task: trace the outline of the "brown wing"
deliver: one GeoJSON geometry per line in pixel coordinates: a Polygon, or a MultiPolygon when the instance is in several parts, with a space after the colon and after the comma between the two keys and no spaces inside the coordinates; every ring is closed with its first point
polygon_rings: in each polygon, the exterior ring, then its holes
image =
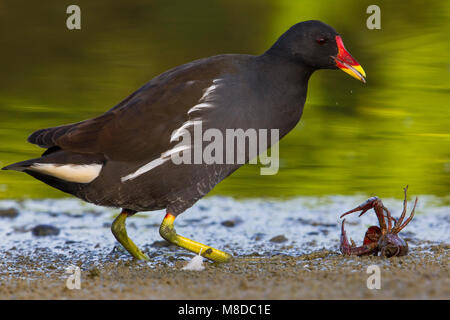
{"type": "Polygon", "coordinates": [[[197,104],[204,92],[213,82],[220,75],[231,71],[231,59],[227,55],[222,55],[189,63],[173,69],[153,79],[119,104],[99,117],[72,124],[35,131],[27,140],[44,148],[51,148],[56,146],[68,151],[86,154],[102,154],[108,159],[119,161],[137,161],[158,156],[169,148],[169,142],[171,133],[182,125],[188,118],[187,111],[197,104]]]}

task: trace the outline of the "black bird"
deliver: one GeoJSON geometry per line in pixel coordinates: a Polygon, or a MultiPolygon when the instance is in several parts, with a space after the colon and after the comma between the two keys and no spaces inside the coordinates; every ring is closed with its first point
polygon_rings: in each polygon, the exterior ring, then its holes
{"type": "MultiPolygon", "coordinates": [[[[160,235],[168,241],[215,261],[225,262],[232,258],[229,254],[180,236],[175,231],[173,224],[175,217],[183,212],[205,195],[218,183],[240,167],[243,163],[195,162],[175,163],[173,155],[185,156],[190,160],[194,142],[179,144],[186,136],[195,135],[195,125],[201,123],[203,131],[213,129],[225,135],[227,129],[277,130],[280,139],[292,130],[301,118],[306,97],[308,81],[314,71],[320,69],[341,69],[365,83],[365,72],[345,49],[341,37],[333,28],[319,21],[306,21],[294,25],[281,36],[270,49],[261,55],[225,54],[197,60],[174,68],[156,77],[107,112],[95,118],[76,123],[36,131],[28,138],[29,142],[46,149],[41,157],[9,165],[2,169],[22,171],[55,188],[97,205],[122,208],[122,211],[112,224],[112,233],[134,258],[141,259],[150,259],[126,236],[125,219],[139,211],[166,209],[167,213],[160,227],[160,235]]],[[[244,162],[248,162],[252,155],[245,149],[244,162]]],[[[257,153],[264,151],[261,147],[257,153]]]]}

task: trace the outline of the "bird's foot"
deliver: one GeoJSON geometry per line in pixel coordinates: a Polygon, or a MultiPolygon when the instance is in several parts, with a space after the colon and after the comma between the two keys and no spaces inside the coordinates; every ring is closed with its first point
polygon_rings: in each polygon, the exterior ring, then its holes
{"type": "Polygon", "coordinates": [[[230,254],[203,244],[184,237],[177,234],[175,230],[173,225],[175,218],[175,216],[169,213],[168,213],[161,224],[160,229],[160,235],[166,240],[171,243],[195,253],[213,261],[221,263],[225,262],[229,262],[232,258],[230,254]]]}
{"type": "Polygon", "coordinates": [[[147,254],[146,254],[140,250],[128,236],[126,231],[125,220],[130,214],[125,211],[124,209],[114,221],[111,227],[112,232],[117,240],[135,259],[148,261],[150,259],[147,254]]]}

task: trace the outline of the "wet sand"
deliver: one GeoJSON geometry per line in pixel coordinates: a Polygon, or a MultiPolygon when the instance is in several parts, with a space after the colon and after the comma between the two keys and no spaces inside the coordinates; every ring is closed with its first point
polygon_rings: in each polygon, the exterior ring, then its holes
{"type": "MultiPolygon", "coordinates": [[[[204,261],[204,271],[187,271],[181,270],[194,255],[182,249],[169,245],[159,237],[158,227],[164,213],[160,212],[139,215],[128,221],[129,236],[151,257],[151,262],[135,262],[128,255],[115,247],[116,243],[109,229],[115,210],[89,206],[75,200],[9,201],[0,202],[0,208],[14,208],[16,212],[8,211],[5,217],[0,218],[0,299],[409,299],[450,299],[449,247],[449,207],[433,199],[422,198],[415,218],[400,235],[409,242],[410,252],[406,257],[385,259],[378,257],[346,257],[339,254],[340,214],[365,200],[363,196],[337,197],[317,199],[307,198],[284,201],[238,201],[227,198],[207,198],[177,219],[176,229],[179,233],[232,253],[236,258],[230,263],[219,265],[204,261]],[[367,266],[378,265],[381,273],[381,289],[367,289],[367,266]],[[65,270],[72,265],[80,268],[80,290],[66,288],[66,280],[70,275],[65,270]],[[52,227],[37,227],[44,223],[52,227]]],[[[348,217],[345,230],[360,245],[367,226],[375,224],[377,220],[372,213],[360,217],[348,217]]],[[[401,210],[401,200],[389,199],[383,202],[397,215],[401,210]]]]}
{"type": "MultiPolygon", "coordinates": [[[[162,262],[150,266],[145,263],[134,262],[128,259],[103,263],[101,268],[81,265],[81,289],[67,290],[65,282],[68,275],[54,270],[52,264],[43,265],[46,272],[24,272],[9,279],[3,279],[0,291],[0,299],[410,299],[450,299],[450,275],[448,267],[449,246],[441,245],[415,250],[405,257],[399,258],[383,259],[379,257],[344,257],[335,252],[323,250],[297,257],[284,256],[262,257],[238,257],[231,263],[219,265],[205,263],[205,271],[182,271],[185,261],[176,261],[172,267],[162,262]],[[368,289],[366,283],[369,276],[366,272],[368,265],[378,265],[381,271],[381,289],[368,289]]],[[[29,264],[31,270],[36,262],[24,257],[22,263],[29,264]]]]}

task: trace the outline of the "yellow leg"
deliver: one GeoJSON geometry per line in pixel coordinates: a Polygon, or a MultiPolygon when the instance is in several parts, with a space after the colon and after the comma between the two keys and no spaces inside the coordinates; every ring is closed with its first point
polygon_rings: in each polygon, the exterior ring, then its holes
{"type": "Polygon", "coordinates": [[[161,224],[160,229],[160,234],[164,239],[173,244],[186,249],[197,254],[200,254],[204,257],[216,262],[227,262],[231,260],[232,256],[229,254],[211,247],[178,235],[175,230],[173,224],[176,217],[168,212],[165,217],[161,224]]]}
{"type": "Polygon", "coordinates": [[[139,249],[128,236],[126,229],[125,221],[128,216],[135,213],[130,213],[125,210],[123,210],[117,217],[112,224],[111,229],[112,233],[120,244],[135,258],[139,260],[150,260],[148,256],[139,249]]]}

